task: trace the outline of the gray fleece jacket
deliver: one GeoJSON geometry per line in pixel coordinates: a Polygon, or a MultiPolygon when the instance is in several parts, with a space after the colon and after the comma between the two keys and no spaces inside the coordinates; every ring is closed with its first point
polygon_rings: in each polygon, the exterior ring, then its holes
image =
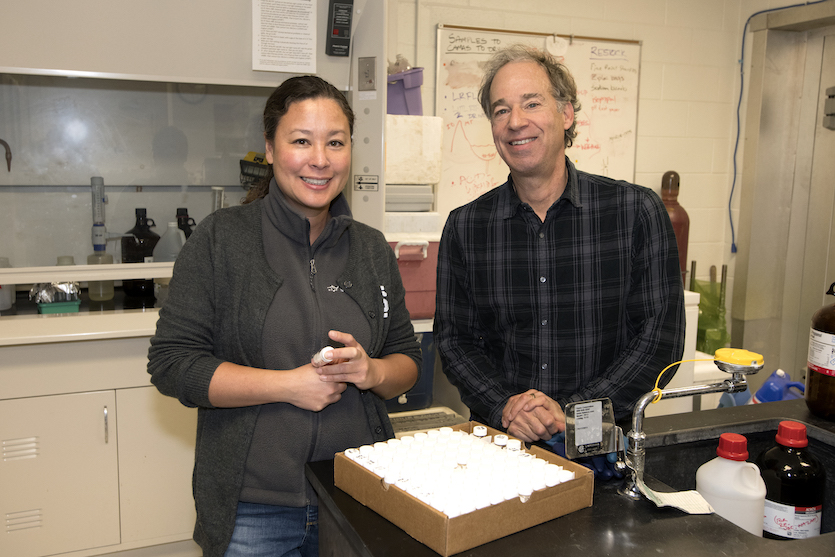
{"type": "MultiPolygon", "coordinates": [[[[152,382],[163,394],[178,398],[184,405],[198,408],[198,415],[193,486],[197,515],[194,538],[208,556],[223,555],[231,537],[250,444],[261,407],[214,408],[208,400],[208,387],[215,369],[224,361],[263,369],[262,330],[267,311],[283,281],[270,267],[264,255],[261,200],[250,204],[216,211],[201,222],[184,246],[175,264],[169,297],[160,313],[155,336],[151,340],[148,369],[152,382]]],[[[338,282],[366,315],[371,329],[371,341],[365,348],[370,357],[376,358],[395,353],[411,356],[420,370],[420,352],[405,303],[405,295],[394,254],[379,231],[357,222],[349,225],[350,243],[348,262],[338,282]]],[[[392,437],[393,433],[383,401],[370,391],[362,391],[361,399],[375,441],[392,437]]]]}

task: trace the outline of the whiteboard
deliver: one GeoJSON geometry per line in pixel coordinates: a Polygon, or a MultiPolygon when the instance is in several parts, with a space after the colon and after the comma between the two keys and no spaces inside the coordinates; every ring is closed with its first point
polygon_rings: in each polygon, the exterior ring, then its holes
{"type": "Polygon", "coordinates": [[[640,43],[596,38],[560,36],[438,25],[437,36],[436,115],[443,118],[443,170],[438,195],[438,211],[444,215],[506,181],[509,170],[498,155],[493,142],[490,125],[478,102],[478,91],[483,75],[482,66],[495,51],[512,44],[523,44],[545,49],[547,40],[551,51],[562,53],[558,57],[570,70],[576,81],[581,110],[576,114],[578,136],[566,153],[578,169],[591,173],[634,182],[637,116],[640,66],[640,43]]]}

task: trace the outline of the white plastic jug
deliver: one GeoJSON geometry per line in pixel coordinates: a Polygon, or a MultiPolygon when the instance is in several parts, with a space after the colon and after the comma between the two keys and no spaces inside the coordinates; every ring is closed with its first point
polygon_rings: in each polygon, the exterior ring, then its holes
{"type": "Polygon", "coordinates": [[[170,262],[175,261],[186,240],[184,232],[178,228],[177,222],[169,222],[166,231],[158,241],[153,250],[153,262],[170,262]]]}
{"type": "Polygon", "coordinates": [[[766,488],[758,467],[753,463],[748,462],[747,439],[742,435],[731,433],[723,433],[720,437],[716,458],[702,465],[696,472],[696,489],[713,508],[718,515],[757,536],[762,537],[766,488]]]}

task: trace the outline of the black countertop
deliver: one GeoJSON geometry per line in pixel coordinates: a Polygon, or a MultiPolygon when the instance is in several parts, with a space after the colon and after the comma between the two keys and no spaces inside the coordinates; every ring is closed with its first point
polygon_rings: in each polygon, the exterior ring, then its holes
{"type": "MultiPolygon", "coordinates": [[[[826,481],[830,499],[824,508],[824,534],[816,538],[783,542],[756,537],[716,515],[689,515],[672,508],[658,508],[646,500],[633,501],[618,494],[619,481],[595,482],[593,506],[458,554],[462,556],[487,557],[570,555],[659,555],[684,556],[749,555],[784,557],[798,555],[835,555],[835,529],[828,528],[827,514],[835,514],[831,497],[835,472],[831,467],[826,481]]],[[[679,467],[680,463],[672,462],[672,448],[659,446],[684,443],[691,447],[703,443],[714,453],[697,464],[702,464],[715,455],[716,440],[705,440],[706,436],[731,431],[748,435],[761,431],[764,424],[774,431],[782,418],[806,423],[809,427],[809,437],[826,449],[835,446],[835,423],[818,419],[809,413],[803,399],[645,419],[645,428],[648,435],[648,473],[679,467]],[[650,461],[654,453],[667,462],[650,461]]],[[[367,557],[431,557],[437,554],[373,511],[365,507],[333,484],[333,460],[307,464],[307,476],[319,496],[323,555],[353,555],[367,557]]],[[[666,484],[647,476],[648,486],[665,491],[666,484]]],[[[773,444],[773,432],[761,434],[770,438],[773,444]]],[[[688,478],[696,472],[685,471],[688,478]]],[[[676,485],[676,489],[693,488],[676,485]]]]}

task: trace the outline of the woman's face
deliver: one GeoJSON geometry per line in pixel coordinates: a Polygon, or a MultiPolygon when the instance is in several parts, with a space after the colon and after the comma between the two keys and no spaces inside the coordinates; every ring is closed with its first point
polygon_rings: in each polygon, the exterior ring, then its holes
{"type": "Polygon", "coordinates": [[[266,159],[272,166],[277,184],[292,206],[310,218],[327,212],[332,201],[343,189],[348,179],[351,157],[351,140],[348,120],[337,102],[327,98],[316,98],[294,102],[279,122],[276,130],[275,137],[266,141],[266,159]]]}

